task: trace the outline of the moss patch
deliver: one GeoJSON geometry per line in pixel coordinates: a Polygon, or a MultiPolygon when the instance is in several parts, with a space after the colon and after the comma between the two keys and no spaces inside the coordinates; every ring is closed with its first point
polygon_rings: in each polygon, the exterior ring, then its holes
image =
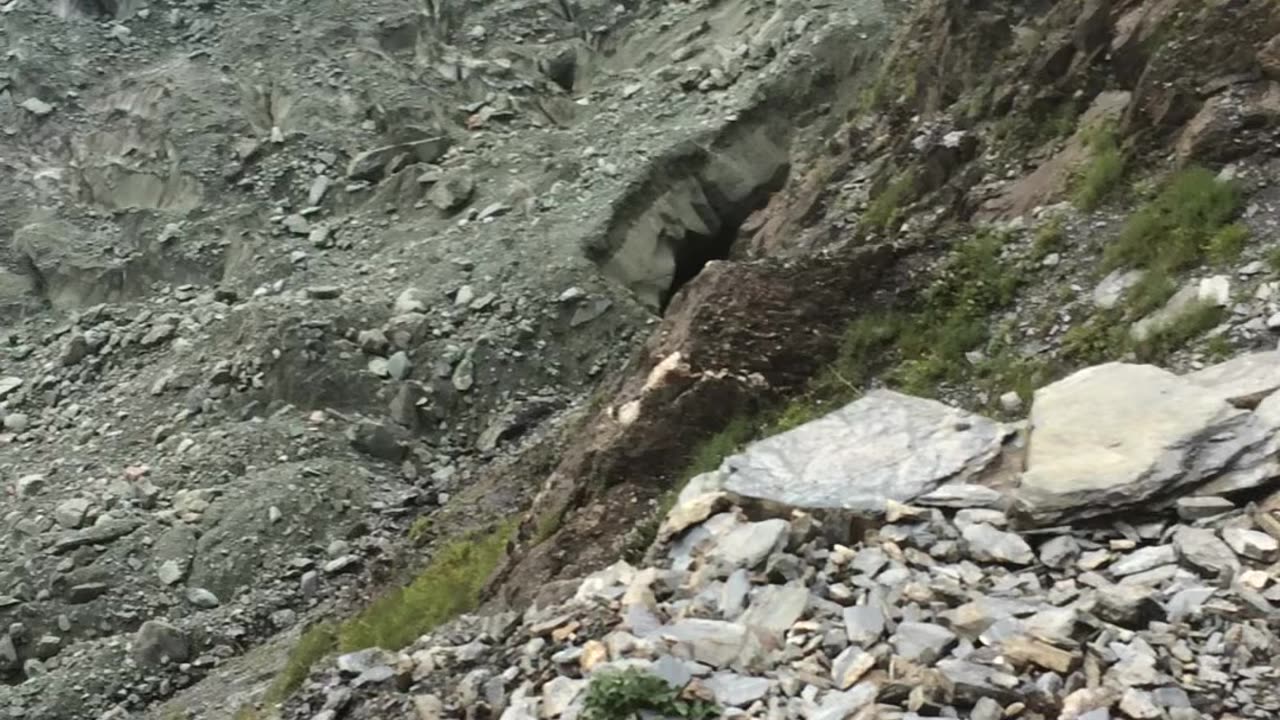
{"type": "Polygon", "coordinates": [[[447,543],[437,551],[428,566],[408,586],[389,592],[342,625],[337,634],[338,649],[347,652],[373,647],[395,650],[405,647],[422,635],[458,615],[475,609],[480,603],[480,594],[485,582],[501,561],[517,521],[512,520],[489,532],[475,534],[447,543]]]}
{"type": "Polygon", "coordinates": [[[1124,174],[1126,162],[1114,129],[1109,124],[1090,129],[1084,135],[1084,141],[1089,152],[1089,160],[1074,179],[1072,195],[1075,205],[1085,211],[1091,211],[1101,206],[1119,186],[1124,174]]]}

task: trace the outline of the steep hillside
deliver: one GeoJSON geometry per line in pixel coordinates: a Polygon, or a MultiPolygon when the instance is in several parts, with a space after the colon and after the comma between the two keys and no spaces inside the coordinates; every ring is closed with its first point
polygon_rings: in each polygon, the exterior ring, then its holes
{"type": "MultiPolygon", "coordinates": [[[[1280,108],[1280,12],[1267,0],[929,0],[921,3],[728,0],[701,3],[221,2],[17,0],[0,9],[6,66],[0,73],[0,277],[3,518],[0,582],[0,703],[13,717],[374,717],[411,708],[407,687],[475,717],[525,712],[509,693],[552,680],[541,653],[572,636],[519,613],[531,603],[558,609],[585,576],[608,566],[636,594],[627,561],[682,573],[697,565],[669,555],[671,535],[659,533],[687,482],[753,441],[796,428],[887,388],[1014,424],[1042,406],[1035,390],[1109,360],[1165,367],[1181,375],[1276,344],[1280,321],[1276,137],[1280,108]],[[447,663],[350,655],[377,645],[388,651],[471,646],[467,681],[447,663]],[[514,641],[554,633],[517,671],[514,641]],[[394,674],[345,690],[347,680],[393,665],[394,674]],[[483,605],[483,616],[416,639],[483,605]]],[[[883,523],[884,507],[864,508],[834,549],[785,512],[791,562],[817,570],[878,537],[954,563],[947,541],[1025,521],[1041,578],[1090,583],[1045,554],[1038,535],[1054,513],[991,502],[1009,517],[896,513],[934,528],[909,542],[883,523]]],[[[1118,532],[1070,517],[1059,532],[1091,550],[1191,544],[1179,528],[1118,532]]],[[[1037,700],[996,698],[1050,718],[1080,682],[1092,689],[1105,666],[1056,657],[1064,683],[1037,700]]],[[[707,586],[671,578],[660,615],[676,621],[707,586]]],[[[1248,465],[1230,507],[1265,501],[1270,465],[1248,465]]],[[[1083,643],[1161,644],[1131,617],[1083,643]]],[[[935,623],[942,607],[892,595],[890,621],[935,623]]],[[[1270,717],[1270,696],[1228,704],[1217,690],[1209,716],[1270,717]]],[[[1002,454],[999,490],[1013,492],[1031,472],[1025,458],[1002,454]]],[[[601,639],[617,614],[578,620],[572,638],[601,639]]],[[[1166,520],[1178,511],[1145,495],[1128,511],[1166,520]]],[[[1214,512],[1193,530],[1245,530],[1248,523],[1214,512]]],[[[999,558],[971,557],[984,565],[984,589],[1005,588],[999,558]]],[[[1271,552],[1245,543],[1249,572],[1271,573],[1271,552]]],[[[762,584],[803,581],[818,596],[812,573],[792,567],[762,584]]],[[[908,711],[973,710],[969,703],[921,701],[908,711]]],[[[1271,642],[1235,629],[1245,645],[1262,661],[1271,642]]],[[[761,523],[751,493],[726,498],[761,523]]],[[[1193,651],[1221,655],[1208,625],[1193,651]]],[[[1261,440],[1237,454],[1270,458],[1261,440]]],[[[877,666],[893,658],[863,642],[877,666]]]]}

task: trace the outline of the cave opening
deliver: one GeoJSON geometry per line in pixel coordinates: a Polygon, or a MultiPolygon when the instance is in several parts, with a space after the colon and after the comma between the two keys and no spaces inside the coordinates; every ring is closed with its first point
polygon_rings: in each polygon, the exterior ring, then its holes
{"type": "Polygon", "coordinates": [[[786,180],[788,168],[784,163],[776,172],[737,200],[730,200],[727,194],[712,185],[703,184],[702,189],[717,221],[711,234],[688,229],[670,242],[674,263],[674,268],[669,286],[659,297],[658,314],[664,314],[677,293],[702,272],[710,261],[729,259],[741,232],[742,226],[753,213],[765,207],[773,194],[782,188],[786,180]]]}

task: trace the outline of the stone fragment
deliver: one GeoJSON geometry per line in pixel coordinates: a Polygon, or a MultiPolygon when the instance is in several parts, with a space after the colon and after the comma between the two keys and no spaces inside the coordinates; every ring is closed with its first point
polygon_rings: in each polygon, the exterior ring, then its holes
{"type": "Polygon", "coordinates": [[[929,665],[944,657],[956,643],[958,639],[956,635],[948,629],[936,624],[921,622],[904,622],[899,624],[890,640],[896,655],[910,662],[929,665]]]}
{"type": "Polygon", "coordinates": [[[770,554],[780,549],[786,541],[789,525],[786,520],[773,519],[760,522],[748,523],[738,526],[717,541],[713,549],[707,553],[707,560],[721,563],[730,568],[743,567],[749,569],[753,569],[760,565],[770,554]]]}
{"type": "Polygon", "coordinates": [[[1146,571],[1159,566],[1176,563],[1178,558],[1177,552],[1173,545],[1160,545],[1141,548],[1126,555],[1114,562],[1108,567],[1108,571],[1114,576],[1121,577],[1146,571]]]}
{"type": "Polygon", "coordinates": [[[540,708],[540,717],[545,718],[556,718],[566,713],[581,694],[585,691],[589,681],[585,679],[573,679],[562,676],[557,676],[542,686],[542,700],[540,708]]]}
{"type": "Polygon", "coordinates": [[[1136,720],[1155,720],[1164,716],[1161,708],[1155,704],[1150,693],[1133,687],[1126,689],[1120,700],[1118,707],[1127,716],[1136,720]]]}
{"type": "Polygon", "coordinates": [[[153,667],[168,662],[184,662],[190,658],[191,648],[187,635],[175,627],[162,621],[151,620],[144,623],[135,634],[132,645],[132,654],[135,662],[145,667],[153,667]]]}
{"type": "Polygon", "coordinates": [[[1016,636],[1004,640],[1001,644],[1002,653],[1009,660],[1020,665],[1031,664],[1066,675],[1072,671],[1082,658],[1079,654],[1064,650],[1042,641],[1024,636],[1016,636]]]}
{"type": "Polygon", "coordinates": [[[1040,546],[1039,553],[1040,561],[1048,567],[1056,569],[1064,569],[1074,563],[1081,554],[1081,549],[1078,541],[1072,535],[1060,535],[1047,541],[1040,546]]]}
{"type": "Polygon", "coordinates": [[[797,508],[829,508],[883,512],[887,500],[906,502],[929,492],[945,481],[962,481],[978,474],[993,460],[1001,448],[1008,430],[996,423],[937,402],[878,389],[827,416],[753,444],[742,453],[726,459],[725,490],[742,497],[765,500],[797,508]]]}
{"type": "Polygon", "coordinates": [[[879,608],[867,604],[844,608],[843,615],[847,636],[850,642],[863,647],[868,648],[877,643],[885,631],[885,617],[879,608]]]}
{"type": "Polygon", "coordinates": [[[962,534],[974,559],[983,562],[997,562],[1021,565],[1031,564],[1036,559],[1029,544],[1017,534],[999,530],[983,522],[963,527],[962,534]]]}
{"type": "Polygon", "coordinates": [[[1224,573],[1237,574],[1240,568],[1239,561],[1228,545],[1221,540],[1212,529],[1182,526],[1178,528],[1173,535],[1173,543],[1178,555],[1186,564],[1211,576],[1216,577],[1224,573]]]}
{"type": "Polygon", "coordinates": [[[1210,477],[1230,464],[1245,449],[1263,443],[1264,433],[1252,415],[1228,404],[1216,394],[1153,366],[1110,363],[1088,368],[1038,390],[1031,414],[1032,427],[1027,462],[1018,493],[1021,507],[1027,517],[1041,523],[1113,513],[1210,477]]]}
{"type": "Polygon", "coordinates": [[[710,691],[718,704],[724,707],[745,707],[762,698],[768,693],[771,683],[767,678],[746,676],[725,672],[713,674],[702,682],[703,687],[710,691]]]}
{"type": "Polygon", "coordinates": [[[918,505],[929,507],[966,508],[998,508],[1005,502],[1005,496],[997,490],[985,486],[965,483],[949,483],[940,486],[934,490],[917,498],[913,502],[918,505]]]}
{"type": "Polygon", "coordinates": [[[1176,502],[1177,513],[1182,520],[1191,521],[1214,516],[1233,510],[1236,506],[1229,500],[1222,497],[1210,495],[1180,497],[1176,502]]]}
{"type": "Polygon", "coordinates": [[[204,609],[210,609],[220,606],[220,600],[213,593],[206,589],[200,588],[190,588],[187,592],[187,596],[188,602],[197,607],[204,609]]]}
{"type": "Polygon", "coordinates": [[[746,612],[741,617],[739,621],[756,632],[768,635],[779,641],[803,614],[808,607],[810,597],[808,588],[800,583],[792,583],[784,586],[774,585],[766,586],[755,593],[746,612]]]}
{"type": "Polygon", "coordinates": [[[832,679],[838,689],[846,690],[855,684],[870,670],[877,664],[875,656],[856,646],[850,646],[840,653],[832,663],[832,679]]]}
{"type": "Polygon", "coordinates": [[[1127,291],[1139,282],[1146,273],[1141,270],[1127,270],[1119,269],[1113,271],[1101,280],[1095,288],[1092,294],[1092,299],[1095,306],[1102,309],[1111,309],[1117,306],[1123,298],[1127,291]]]}
{"type": "Polygon", "coordinates": [[[663,637],[675,643],[689,658],[717,668],[728,666],[738,660],[749,648],[750,641],[748,628],[744,624],[696,618],[685,618],[662,628],[661,633],[663,637]]]}
{"type": "Polygon", "coordinates": [[[73,498],[59,504],[55,509],[54,514],[55,521],[61,526],[68,529],[77,529],[83,524],[91,504],[86,498],[73,498]]]}
{"type": "Polygon", "coordinates": [[[1277,553],[1280,549],[1280,541],[1268,534],[1254,530],[1228,527],[1221,532],[1224,540],[1236,554],[1262,562],[1271,562],[1276,559],[1277,553]]]}

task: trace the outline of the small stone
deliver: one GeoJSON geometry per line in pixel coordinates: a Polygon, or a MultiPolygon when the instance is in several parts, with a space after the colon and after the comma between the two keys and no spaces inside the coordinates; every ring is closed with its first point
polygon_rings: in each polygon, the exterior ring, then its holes
{"type": "Polygon", "coordinates": [[[409,375],[412,365],[406,353],[402,351],[397,351],[390,356],[387,360],[386,369],[392,379],[398,381],[403,380],[409,375]]]}
{"type": "Polygon", "coordinates": [[[719,562],[730,568],[743,567],[749,569],[757,567],[772,553],[780,549],[786,541],[789,524],[785,520],[773,519],[755,523],[746,523],[732,530],[716,542],[715,547],[706,555],[709,561],[719,562]]]}
{"type": "Polygon", "coordinates": [[[958,639],[955,634],[946,628],[936,624],[920,622],[902,622],[890,640],[896,654],[904,659],[914,663],[929,665],[942,658],[956,643],[958,639]]]}
{"type": "Polygon", "coordinates": [[[969,715],[970,720],[1001,720],[1005,715],[1004,708],[996,701],[990,697],[982,696],[974,705],[969,715]]]}
{"type": "Polygon", "coordinates": [[[703,686],[712,693],[717,703],[725,707],[744,707],[764,697],[767,693],[771,684],[767,678],[745,676],[734,673],[723,672],[714,674],[709,678],[702,682],[703,686]]]}
{"type": "Polygon", "coordinates": [[[326,285],[322,286],[309,286],[306,291],[308,296],[313,299],[323,300],[338,299],[342,294],[342,287],[331,285],[326,285]]]}
{"type": "Polygon", "coordinates": [[[875,666],[877,661],[875,656],[856,646],[850,646],[837,656],[832,665],[832,679],[839,690],[846,690],[855,684],[870,670],[875,666]]]}
{"type": "Polygon", "coordinates": [[[75,529],[80,527],[83,523],[90,507],[90,502],[83,498],[74,498],[59,504],[54,510],[54,520],[61,526],[68,529],[75,529]]]}
{"type": "Polygon", "coordinates": [[[210,609],[218,607],[221,603],[217,596],[208,590],[201,588],[190,588],[187,592],[187,598],[190,603],[195,606],[204,609],[210,609]]]}
{"type": "Polygon", "coordinates": [[[574,679],[558,676],[542,685],[542,701],[540,714],[542,718],[556,718],[565,713],[587,687],[589,681],[584,679],[574,679]]]}
{"type": "Polygon", "coordinates": [[[1173,536],[1173,543],[1180,558],[1187,564],[1203,572],[1218,576],[1226,572],[1233,574],[1239,571],[1239,562],[1229,546],[1220,539],[1212,529],[1188,527],[1183,526],[1177,529],[1173,536]]]}
{"type": "Polygon", "coordinates": [[[1270,535],[1259,531],[1239,528],[1225,528],[1222,532],[1223,538],[1235,553],[1261,562],[1272,562],[1280,549],[1280,542],[1270,535]]]}
{"type": "Polygon", "coordinates": [[[132,654],[135,661],[141,666],[156,666],[168,662],[183,662],[189,659],[191,650],[189,640],[184,632],[169,624],[155,619],[144,623],[135,635],[132,645],[132,654]]]}
{"type": "Polygon", "coordinates": [[[45,486],[45,476],[38,474],[30,474],[18,478],[15,484],[15,490],[18,497],[24,498],[33,496],[42,492],[45,486]]]}
{"type": "Polygon", "coordinates": [[[1022,410],[1024,404],[1020,395],[1015,391],[1008,391],[1000,396],[999,401],[1002,410],[1008,413],[1016,413],[1022,410]]]}
{"type": "Polygon", "coordinates": [[[1162,717],[1162,710],[1155,704],[1150,693],[1136,688],[1128,688],[1120,700],[1119,709],[1129,717],[1135,720],[1155,720],[1162,717]]]}
{"type": "Polygon", "coordinates": [[[1176,502],[1177,513],[1182,520],[1191,521],[1214,516],[1233,510],[1235,506],[1231,501],[1220,496],[1194,496],[1179,498],[1176,502]]]}
{"type": "Polygon", "coordinates": [[[1142,548],[1126,555],[1110,565],[1108,569],[1113,576],[1121,577],[1146,571],[1162,565],[1177,563],[1177,553],[1173,545],[1162,545],[1142,548]]]}
{"type": "Polygon", "coordinates": [[[36,97],[32,97],[23,101],[20,105],[23,109],[38,117],[42,117],[52,113],[54,109],[52,105],[36,97]]]}
{"type": "Polygon", "coordinates": [[[847,635],[850,642],[863,647],[868,648],[878,642],[885,630],[885,617],[879,608],[867,605],[860,605],[843,609],[843,617],[847,635]]]}
{"type": "Polygon", "coordinates": [[[162,583],[166,585],[171,585],[175,584],[181,580],[185,574],[184,568],[175,560],[167,560],[158,567],[157,572],[159,578],[162,583]]]}
{"type": "Polygon", "coordinates": [[[990,561],[1022,565],[1027,565],[1035,562],[1035,556],[1030,546],[1017,534],[999,530],[984,522],[963,527],[962,534],[974,559],[980,561],[990,561]]]}
{"type": "Polygon", "coordinates": [[[1040,562],[1047,566],[1056,569],[1065,569],[1075,562],[1081,554],[1081,549],[1077,540],[1072,535],[1060,535],[1047,541],[1040,546],[1040,562]]]}
{"type": "Polygon", "coordinates": [[[11,432],[19,433],[25,431],[30,425],[30,420],[28,415],[24,413],[11,413],[4,416],[3,423],[4,429],[11,432]]]}

